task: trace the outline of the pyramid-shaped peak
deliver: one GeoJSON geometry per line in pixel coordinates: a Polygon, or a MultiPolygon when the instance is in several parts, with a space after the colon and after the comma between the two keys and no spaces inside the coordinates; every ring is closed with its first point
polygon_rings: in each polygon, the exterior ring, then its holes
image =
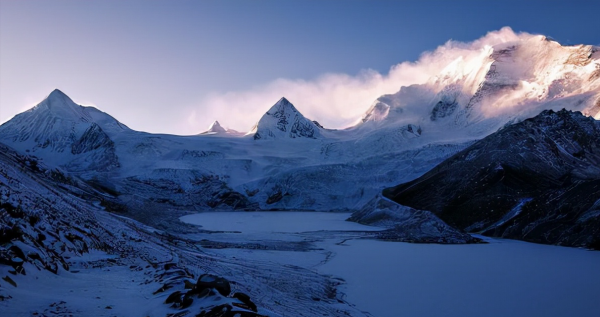
{"type": "Polygon", "coordinates": [[[298,111],[294,106],[287,98],[283,97],[277,101],[271,108],[269,111],[270,112],[277,111],[277,110],[281,111],[287,109],[289,109],[298,112],[298,111]]]}
{"type": "Polygon", "coordinates": [[[277,101],[267,112],[267,114],[271,114],[278,113],[281,115],[288,112],[296,113],[300,114],[300,113],[290,101],[284,97],[283,97],[277,101]]]}
{"type": "Polygon", "coordinates": [[[230,136],[234,137],[237,136],[241,136],[244,134],[235,130],[224,127],[217,121],[214,121],[209,127],[206,131],[200,133],[199,135],[204,135],[225,136],[230,136]]]}
{"type": "Polygon", "coordinates": [[[54,89],[46,98],[35,107],[32,109],[38,111],[49,111],[53,115],[65,118],[76,119],[84,118],[89,119],[83,108],[77,104],[69,97],[59,89],[54,89]]]}
{"type": "Polygon", "coordinates": [[[55,89],[49,94],[48,98],[63,98],[67,97],[68,99],[68,96],[60,90],[59,89],[55,89]]]}
{"type": "Polygon", "coordinates": [[[50,107],[65,106],[70,106],[75,105],[75,104],[72,99],[60,90],[58,89],[54,89],[46,98],[44,101],[46,101],[48,106],[50,107]]]}
{"type": "Polygon", "coordinates": [[[218,121],[214,121],[210,126],[207,132],[226,132],[226,129],[222,127],[218,121]]]}
{"type": "Polygon", "coordinates": [[[265,139],[304,138],[316,139],[321,136],[318,126],[310,120],[306,118],[283,96],[276,104],[271,107],[248,134],[253,135],[254,139],[265,139]]]}
{"type": "Polygon", "coordinates": [[[286,104],[291,104],[291,102],[289,102],[289,100],[284,97],[283,97],[275,104],[288,105],[286,104]]]}

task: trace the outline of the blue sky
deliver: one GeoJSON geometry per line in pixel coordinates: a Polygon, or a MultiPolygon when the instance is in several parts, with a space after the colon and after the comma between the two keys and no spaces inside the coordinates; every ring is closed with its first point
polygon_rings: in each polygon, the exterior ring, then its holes
{"type": "MultiPolygon", "coordinates": [[[[327,74],[342,76],[359,77],[369,69],[385,75],[392,66],[404,61],[415,61],[425,51],[430,51],[450,40],[469,42],[509,25],[514,31],[545,34],[564,44],[600,44],[598,21],[600,1],[265,1],[59,1],[0,1],[0,123],[36,104],[55,88],[61,89],[79,103],[95,105],[136,130],[185,134],[201,132],[215,119],[240,130],[247,130],[275,100],[237,98],[231,108],[256,108],[252,115],[237,111],[235,115],[246,118],[228,118],[227,104],[210,102],[211,98],[276,87],[273,83],[284,78],[304,83],[318,80],[327,74]]],[[[336,124],[335,120],[315,118],[326,123],[336,124]]],[[[295,105],[304,113],[302,103],[295,105]]]]}

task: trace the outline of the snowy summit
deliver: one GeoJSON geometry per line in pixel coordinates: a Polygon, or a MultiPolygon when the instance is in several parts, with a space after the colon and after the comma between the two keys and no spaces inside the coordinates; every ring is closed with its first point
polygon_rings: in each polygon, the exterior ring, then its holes
{"type": "Polygon", "coordinates": [[[209,126],[208,130],[207,130],[199,134],[202,135],[209,135],[224,136],[222,135],[229,136],[241,136],[244,134],[235,130],[226,128],[222,126],[219,122],[220,121],[215,121],[209,126]]]}
{"type": "Polygon", "coordinates": [[[283,96],[279,101],[268,110],[248,134],[253,136],[255,140],[264,139],[306,138],[315,139],[321,137],[320,129],[315,123],[305,117],[283,96]]]}

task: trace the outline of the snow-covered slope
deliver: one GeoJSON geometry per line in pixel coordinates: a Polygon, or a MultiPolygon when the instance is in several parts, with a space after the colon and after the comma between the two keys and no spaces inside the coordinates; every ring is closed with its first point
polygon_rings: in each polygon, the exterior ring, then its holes
{"type": "Polygon", "coordinates": [[[315,139],[321,137],[320,128],[313,122],[304,117],[284,96],[268,110],[248,134],[253,136],[255,140],[267,139],[298,138],[304,138],[315,139]]]}

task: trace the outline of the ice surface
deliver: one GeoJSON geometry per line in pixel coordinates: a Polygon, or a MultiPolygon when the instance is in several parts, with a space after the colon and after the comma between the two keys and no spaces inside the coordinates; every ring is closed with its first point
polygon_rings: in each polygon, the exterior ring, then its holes
{"type": "Polygon", "coordinates": [[[346,242],[344,246],[332,245],[329,249],[336,254],[331,260],[319,268],[320,272],[337,275],[343,278],[347,283],[341,290],[346,293],[348,301],[378,317],[393,317],[412,316],[427,317],[450,316],[473,317],[529,317],[533,316],[560,317],[566,316],[595,317],[600,310],[598,298],[600,291],[600,253],[570,248],[535,244],[509,240],[490,240],[491,244],[467,245],[428,245],[386,242],[371,240],[355,240],[346,242]]]}
{"type": "Polygon", "coordinates": [[[540,245],[517,241],[485,238],[489,244],[455,245],[417,244],[388,242],[337,235],[333,232],[308,232],[300,236],[295,235],[294,231],[312,230],[369,229],[369,226],[347,227],[343,219],[347,214],[280,212],[243,213],[228,212],[224,213],[202,213],[183,217],[184,221],[200,223],[208,230],[244,230],[252,234],[237,238],[235,233],[222,234],[241,241],[249,239],[278,239],[282,237],[271,232],[289,230],[287,235],[316,241],[317,249],[292,251],[225,249],[214,250],[217,254],[260,262],[299,266],[343,279],[346,283],[338,290],[346,294],[345,298],[359,309],[377,317],[427,317],[450,316],[473,317],[538,316],[559,317],[566,316],[595,317],[600,308],[597,296],[600,292],[600,275],[596,273],[600,264],[600,253],[571,248],[540,245]]]}
{"type": "Polygon", "coordinates": [[[203,229],[217,231],[239,231],[245,233],[261,233],[282,232],[289,233],[324,230],[347,231],[371,231],[382,230],[381,228],[363,225],[357,223],[344,221],[351,215],[347,213],[307,212],[289,212],[207,212],[189,215],[184,216],[180,218],[183,222],[202,226],[203,229]]]}

